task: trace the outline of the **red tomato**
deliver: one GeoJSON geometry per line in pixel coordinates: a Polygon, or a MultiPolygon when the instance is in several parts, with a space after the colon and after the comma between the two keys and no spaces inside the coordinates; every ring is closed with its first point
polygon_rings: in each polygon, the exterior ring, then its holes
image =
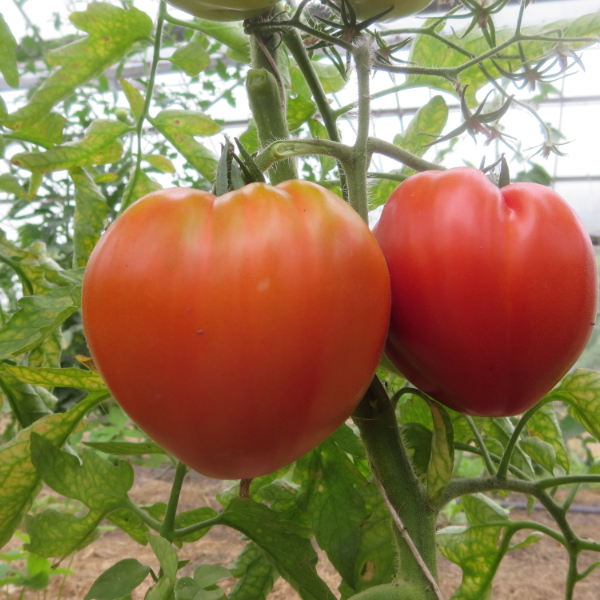
{"type": "Polygon", "coordinates": [[[415,175],[398,187],[386,204],[375,232],[388,264],[392,289],[392,311],[386,354],[393,364],[416,386],[449,407],[466,414],[492,416],[516,415],[533,406],[565,375],[582,352],[590,336],[596,316],[598,296],[597,270],[591,241],[578,217],[565,201],[550,189],[534,183],[517,183],[498,190],[478,169],[458,168],[444,172],[432,171],[415,175]]]}
{"type": "Polygon", "coordinates": [[[327,190],[309,182],[289,181],[274,187],[256,183],[219,198],[194,189],[170,189],[151,193],[128,208],[101,238],[90,259],[83,284],[83,323],[91,354],[110,391],[129,416],[159,444],[196,471],[211,477],[227,479],[251,478],[269,473],[290,463],[320,443],[346,420],[368,387],[383,350],[389,319],[390,300],[389,277],[381,250],[365,223],[347,204],[327,190]]]}

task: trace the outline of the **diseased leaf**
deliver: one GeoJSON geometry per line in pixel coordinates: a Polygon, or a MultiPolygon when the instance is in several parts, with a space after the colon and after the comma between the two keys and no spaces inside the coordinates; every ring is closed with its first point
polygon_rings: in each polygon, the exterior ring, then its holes
{"type": "Polygon", "coordinates": [[[157,169],[164,173],[174,173],[176,170],[171,160],[164,156],[160,155],[146,155],[144,158],[145,160],[157,169]]]}
{"type": "Polygon", "coordinates": [[[229,600],[266,600],[279,576],[278,572],[261,549],[254,542],[249,542],[244,548],[233,564],[229,566],[229,570],[233,576],[239,579],[228,595],[229,600]]]}
{"type": "Polygon", "coordinates": [[[210,181],[214,178],[218,161],[212,152],[195,140],[193,136],[210,136],[220,132],[220,126],[207,116],[200,112],[181,110],[165,110],[158,114],[151,122],[200,174],[210,181]]]}
{"type": "Polygon", "coordinates": [[[521,447],[526,454],[530,456],[533,460],[544,468],[552,475],[556,461],[556,452],[553,446],[537,437],[534,436],[521,439],[521,447]]]}
{"type": "Polygon", "coordinates": [[[454,466],[454,442],[452,422],[444,407],[434,402],[430,402],[434,425],[431,449],[431,457],[427,469],[427,487],[429,499],[433,503],[438,502],[443,496],[451,479],[454,466]]]}
{"type": "Polygon", "coordinates": [[[144,98],[138,89],[126,80],[122,79],[120,81],[123,90],[126,96],[132,112],[138,122],[141,116],[142,116],[145,102],[144,98]]]}
{"type": "Polygon", "coordinates": [[[316,106],[314,102],[305,99],[300,95],[287,101],[287,118],[289,130],[292,131],[298,128],[314,115],[316,111],[316,106]]]}
{"type": "Polygon", "coordinates": [[[28,384],[52,387],[71,387],[88,391],[105,391],[106,387],[100,375],[83,369],[75,368],[35,368],[24,366],[4,364],[2,367],[2,371],[10,373],[15,377],[21,381],[28,384]]]}
{"type": "Polygon", "coordinates": [[[74,233],[73,237],[74,243],[73,268],[85,267],[104,227],[104,222],[108,215],[109,211],[106,201],[101,191],[95,184],[86,171],[80,168],[70,170],[70,175],[75,187],[75,198],[74,233]]]}
{"type": "Polygon", "coordinates": [[[298,593],[303,600],[334,600],[335,596],[316,572],[317,555],[309,540],[305,538],[303,528],[290,521],[283,520],[280,514],[263,505],[252,501],[236,498],[231,501],[220,517],[221,522],[239,531],[255,542],[268,557],[271,563],[275,565],[279,572],[298,593]]]}
{"type": "Polygon", "coordinates": [[[86,446],[105,453],[120,456],[127,456],[151,454],[168,454],[159,445],[153,442],[128,442],[110,441],[108,442],[83,442],[86,446]]]}
{"type": "Polygon", "coordinates": [[[30,459],[30,436],[32,432],[38,433],[56,445],[63,445],[81,420],[90,409],[108,396],[107,392],[91,394],[72,409],[65,413],[47,415],[20,432],[15,438],[0,448],[0,504],[3,508],[0,512],[0,547],[4,546],[10,539],[41,488],[41,481],[37,472],[30,459]]]}
{"type": "Polygon", "coordinates": [[[14,130],[18,130],[32,125],[46,116],[54,106],[72,94],[74,90],[103,73],[105,69],[121,60],[137,40],[148,39],[152,30],[152,20],[146,14],[130,5],[127,10],[102,2],[91,2],[85,11],[72,13],[70,19],[76,28],[89,34],[89,36],[49,52],[46,57],[49,64],[60,68],[54,71],[31,96],[27,104],[12,114],[0,118],[1,123],[14,130]]]}
{"type": "Polygon", "coordinates": [[[13,315],[6,325],[0,331],[0,358],[4,359],[33,349],[54,332],[68,317],[79,309],[81,305],[81,286],[64,286],[51,291],[43,297],[30,296],[21,298],[18,302],[19,309],[13,315]]]}
{"type": "Polygon", "coordinates": [[[528,422],[527,427],[530,435],[535,436],[552,445],[554,449],[556,457],[556,462],[569,474],[570,467],[568,455],[560,426],[554,410],[551,403],[544,406],[536,412],[528,422]]]}
{"type": "Polygon", "coordinates": [[[548,394],[554,398],[562,400],[569,405],[569,414],[583,425],[588,432],[598,440],[600,440],[600,373],[591,370],[577,369],[563,379],[559,386],[548,394]]]}
{"type": "Polygon", "coordinates": [[[10,372],[8,365],[0,364],[0,387],[7,399],[12,411],[21,427],[27,427],[43,417],[53,412],[45,403],[36,389],[30,385],[23,383],[10,372]]]}
{"type": "Polygon", "coordinates": [[[30,171],[43,174],[66,169],[73,169],[77,167],[99,165],[115,162],[121,157],[123,149],[122,144],[116,140],[128,131],[128,126],[120,121],[104,120],[95,120],[87,129],[82,140],[54,147],[44,152],[28,152],[16,154],[11,160],[12,164],[30,171]]]}
{"type": "Polygon", "coordinates": [[[133,469],[129,463],[123,461],[116,466],[92,451],[84,449],[81,455],[81,465],[78,457],[61,450],[41,436],[33,433],[31,437],[31,459],[39,475],[48,486],[60,494],[81,501],[90,511],[82,517],[67,513],[61,513],[50,510],[27,518],[27,529],[32,541],[26,546],[30,551],[43,556],[56,556],[62,558],[90,543],[97,535],[96,529],[103,519],[118,508],[122,508],[127,498],[127,493],[133,484],[133,469]]]}
{"type": "Polygon", "coordinates": [[[24,187],[21,184],[18,178],[11,174],[7,173],[0,175],[0,190],[9,194],[14,194],[18,198],[28,200],[28,194],[24,187]]]}

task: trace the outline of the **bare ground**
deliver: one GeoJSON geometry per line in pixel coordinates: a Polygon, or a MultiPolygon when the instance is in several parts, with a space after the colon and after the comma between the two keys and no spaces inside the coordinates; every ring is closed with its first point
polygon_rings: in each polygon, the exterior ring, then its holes
{"type": "MultiPolygon", "coordinates": [[[[567,553],[557,542],[545,536],[541,541],[529,547],[511,552],[504,560],[495,581],[492,598],[496,600],[563,600],[568,561],[567,553]]],[[[61,598],[82,600],[99,574],[119,560],[133,556],[141,562],[158,570],[158,563],[150,548],[138,545],[118,529],[103,533],[101,538],[75,556],[71,568],[76,573],[66,578],[61,598]]],[[[182,571],[182,575],[190,575],[198,564],[219,564],[225,566],[230,565],[245,545],[239,533],[224,527],[215,527],[202,539],[194,543],[184,545],[179,553],[180,559],[192,561],[182,571]]],[[[141,504],[150,504],[160,501],[167,502],[171,485],[168,476],[159,479],[160,471],[137,467],[135,485],[130,494],[133,500],[141,504]]],[[[201,506],[212,506],[218,508],[214,496],[222,487],[222,482],[208,479],[191,472],[186,478],[181,497],[180,510],[188,510],[201,506]]],[[[569,518],[573,528],[579,535],[600,541],[600,515],[572,513],[569,518]]],[[[450,598],[455,588],[460,584],[461,572],[457,566],[440,557],[439,568],[441,586],[445,598],[450,598]]],[[[577,586],[574,600],[600,600],[600,568],[577,586]]],[[[318,572],[335,592],[340,580],[324,553],[319,551],[318,572]]],[[[279,579],[270,600],[298,600],[298,596],[285,581],[279,579]]],[[[535,520],[555,528],[554,521],[543,511],[535,511],[529,518],[524,511],[513,510],[511,518],[535,520]]],[[[585,490],[577,496],[576,504],[600,506],[600,494],[585,490]]],[[[54,576],[44,599],[54,600],[58,598],[62,578],[54,576]]],[[[141,600],[150,584],[150,578],[133,593],[133,600],[141,600]]],[[[45,593],[28,591],[21,600],[41,600],[45,593]]],[[[599,559],[593,552],[581,560],[580,569],[599,559]]],[[[6,600],[17,600],[19,593],[15,588],[6,600]]],[[[234,584],[232,580],[224,582],[226,590],[234,584]]]]}

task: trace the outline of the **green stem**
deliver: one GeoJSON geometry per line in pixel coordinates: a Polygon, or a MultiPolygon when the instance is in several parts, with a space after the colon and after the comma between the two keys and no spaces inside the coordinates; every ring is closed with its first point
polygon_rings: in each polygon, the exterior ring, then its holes
{"type": "Polygon", "coordinates": [[[370,153],[378,153],[398,161],[411,169],[421,172],[431,170],[446,170],[446,168],[438,164],[430,162],[416,156],[410,152],[393,144],[386,142],[377,138],[369,138],[368,149],[370,153]]]}
{"type": "Polygon", "coordinates": [[[370,108],[371,104],[370,91],[371,61],[371,44],[370,39],[362,39],[359,45],[354,52],[358,82],[358,129],[356,142],[354,146],[352,160],[343,162],[347,177],[349,200],[350,204],[363,219],[368,223],[368,201],[367,170],[372,158],[369,150],[370,108]]]}
{"type": "MultiPolygon", "coordinates": [[[[297,30],[291,28],[284,31],[283,36],[284,42],[286,46],[291,53],[304,77],[305,80],[310,89],[315,102],[322,118],[330,140],[334,142],[341,143],[341,139],[337,125],[337,116],[330,104],[319,78],[307,53],[303,42],[297,30]]],[[[346,176],[340,163],[338,161],[338,171],[341,183],[342,190],[346,189],[346,176]]]]}
{"type": "Polygon", "coordinates": [[[586,474],[580,475],[548,478],[537,481],[537,486],[541,489],[546,489],[558,486],[585,483],[593,483],[600,484],[600,475],[586,474]]]}
{"type": "Polygon", "coordinates": [[[465,415],[465,419],[466,419],[473,433],[475,440],[477,444],[480,449],[482,457],[486,466],[488,473],[492,476],[496,475],[496,471],[489,453],[487,448],[480,433],[475,424],[471,416],[465,415]]]}
{"type": "Polygon", "coordinates": [[[174,532],[174,539],[179,539],[203,529],[217,525],[221,523],[221,516],[217,514],[217,516],[202,522],[180,529],[176,529],[174,532]]]}
{"type": "Polygon", "coordinates": [[[175,476],[164,520],[160,531],[160,535],[172,543],[174,537],[176,513],[184,478],[188,471],[187,465],[179,461],[176,468],[175,476]]]}
{"type": "Polygon", "coordinates": [[[162,531],[163,523],[153,518],[136,504],[129,499],[124,503],[123,507],[129,510],[133,513],[140,518],[140,520],[144,523],[151,529],[158,532],[162,531]]]}
{"type": "MultiPolygon", "coordinates": [[[[359,430],[367,451],[374,475],[381,484],[390,503],[402,522],[406,532],[413,542],[430,573],[437,579],[437,563],[435,537],[435,513],[430,506],[424,489],[417,479],[409,456],[400,435],[395,414],[389,398],[379,379],[375,377],[365,395],[353,415],[353,419],[359,430]]],[[[396,527],[395,532],[400,558],[400,569],[397,577],[420,583],[426,591],[423,598],[435,598],[435,594],[429,586],[427,579],[404,537],[396,527]]]]}
{"type": "MultiPolygon", "coordinates": [[[[465,451],[475,454],[482,457],[481,449],[471,446],[471,445],[458,442],[454,442],[454,446],[456,450],[465,451]]],[[[518,478],[526,481],[530,481],[531,479],[528,475],[513,465],[511,464],[509,467],[509,471],[518,478]]],[[[488,455],[489,455],[492,461],[499,464],[502,459],[501,457],[488,451],[488,455]]]]}
{"type": "Polygon", "coordinates": [[[520,434],[527,423],[532,416],[547,403],[553,400],[553,398],[547,397],[539,402],[525,413],[523,415],[517,424],[506,447],[501,463],[498,469],[497,475],[499,479],[506,478],[508,469],[512,456],[514,450],[518,442],[520,434]]]}

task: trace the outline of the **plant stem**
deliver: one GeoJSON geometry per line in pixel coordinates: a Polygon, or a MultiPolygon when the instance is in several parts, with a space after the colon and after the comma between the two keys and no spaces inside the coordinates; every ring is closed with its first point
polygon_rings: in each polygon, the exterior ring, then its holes
{"type": "Polygon", "coordinates": [[[139,517],[141,521],[145,523],[148,527],[157,532],[160,532],[163,526],[163,523],[153,518],[147,513],[138,506],[133,501],[129,500],[124,503],[125,504],[121,507],[129,510],[139,517]]]}
{"type": "Polygon", "coordinates": [[[175,476],[164,520],[160,531],[160,535],[172,543],[174,537],[176,513],[184,478],[188,471],[187,465],[179,461],[176,468],[175,476]]]}
{"type": "Polygon", "coordinates": [[[498,469],[497,476],[500,479],[506,478],[508,469],[512,456],[515,447],[518,442],[519,437],[524,427],[532,416],[547,403],[554,399],[550,397],[546,397],[539,402],[525,413],[523,415],[517,424],[506,447],[501,463],[498,469]]]}
{"type": "MultiPolygon", "coordinates": [[[[384,488],[386,496],[405,527],[405,531],[411,539],[432,576],[437,580],[437,562],[435,538],[435,514],[428,501],[426,492],[416,477],[411,461],[400,435],[394,411],[389,398],[379,379],[375,377],[365,395],[353,415],[353,419],[361,434],[375,476],[384,488]]],[[[396,526],[394,529],[398,546],[400,561],[398,577],[420,584],[425,592],[423,598],[436,599],[435,593],[431,588],[426,576],[405,540],[403,533],[396,526]]]]}
{"type": "Polygon", "coordinates": [[[352,160],[342,162],[347,175],[349,199],[350,204],[368,224],[368,201],[367,172],[371,159],[371,154],[368,147],[369,142],[370,112],[371,43],[369,39],[362,39],[354,54],[358,80],[358,130],[356,142],[353,149],[352,160]]]}
{"type": "Polygon", "coordinates": [[[473,420],[471,416],[465,415],[465,419],[466,419],[474,435],[475,440],[481,452],[481,455],[483,459],[489,474],[493,477],[496,473],[496,471],[491,458],[482,437],[473,420]]]}
{"type": "MultiPolygon", "coordinates": [[[[293,28],[288,28],[283,33],[283,38],[286,46],[291,53],[304,77],[306,82],[309,87],[323,121],[329,137],[330,141],[341,143],[341,138],[337,126],[337,117],[328,100],[324,90],[306,50],[302,40],[297,30],[293,28]]],[[[342,190],[346,189],[346,176],[341,165],[338,160],[338,171],[342,190]]]]}

